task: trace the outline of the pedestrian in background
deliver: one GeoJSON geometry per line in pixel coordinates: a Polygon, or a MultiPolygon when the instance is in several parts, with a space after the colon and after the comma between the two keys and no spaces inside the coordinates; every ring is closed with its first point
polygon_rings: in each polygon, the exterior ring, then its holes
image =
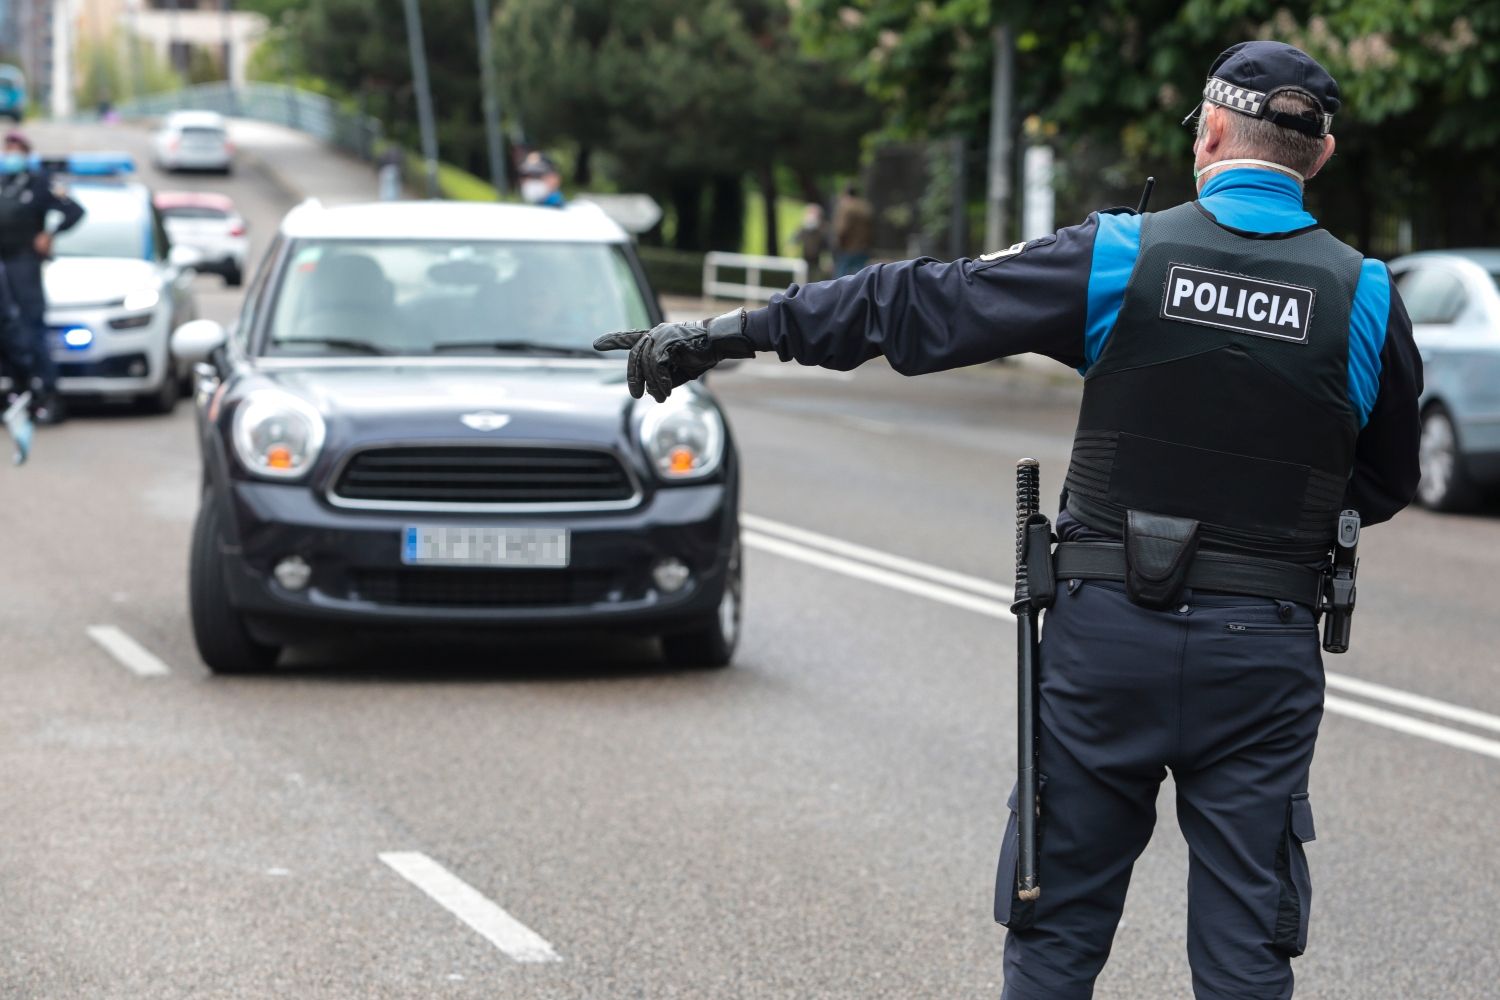
{"type": "Polygon", "coordinates": [[[556,164],[548,157],[534,150],[525,157],[519,170],[521,195],[524,201],[533,205],[562,208],[565,204],[561,189],[561,176],[556,164]]]}
{"type": "Polygon", "coordinates": [[[813,201],[806,205],[801,223],[792,237],[792,242],[798,246],[800,258],[807,264],[807,281],[820,280],[823,276],[822,259],[829,246],[829,228],[825,220],[822,206],[813,201]]]}
{"type": "Polygon", "coordinates": [[[54,185],[47,171],[30,163],[31,145],[22,133],[13,130],[6,135],[0,161],[0,258],[25,336],[29,336],[33,414],[39,424],[57,423],[65,417],[57,391],[57,368],[53,360],[45,320],[46,305],[41,266],[51,255],[54,236],[75,226],[84,216],[84,209],[54,185]],[[62,217],[55,230],[47,230],[48,215],[55,210],[62,217]]]}
{"type": "Polygon", "coordinates": [[[1199,106],[1193,168],[1198,199],[1160,212],[1100,211],[1073,227],[970,260],[897,262],[775,296],[765,308],[601,337],[597,349],[630,349],[626,375],[631,393],[662,398],[723,360],[773,352],[782,359],[846,371],[879,354],[904,375],[939,371],[1032,351],[1079,369],[1086,381],[1057,526],[1056,582],[1040,650],[1036,872],[1044,889],[1018,893],[1018,800],[1013,796],[998,867],[995,918],[1006,926],[1004,1000],[1088,1000],[1109,955],[1135,862],[1155,831],[1159,786],[1172,772],[1178,822],[1188,846],[1187,951],[1197,1000],[1290,1000],[1293,960],[1308,944],[1313,896],[1306,845],[1316,837],[1308,778],[1323,710],[1325,678],[1316,624],[1332,549],[1350,528],[1386,521],[1407,505],[1417,489],[1422,366],[1408,316],[1387,267],[1333,237],[1303,206],[1304,186],[1334,155],[1333,122],[1342,105],[1338,84],[1322,65],[1290,44],[1252,40],[1226,50],[1211,67],[1199,106]]]}
{"type": "Polygon", "coordinates": [[[857,272],[869,263],[874,236],[874,213],[870,202],[862,197],[856,184],[850,183],[845,187],[836,204],[833,221],[833,241],[835,277],[842,277],[857,272]]]}

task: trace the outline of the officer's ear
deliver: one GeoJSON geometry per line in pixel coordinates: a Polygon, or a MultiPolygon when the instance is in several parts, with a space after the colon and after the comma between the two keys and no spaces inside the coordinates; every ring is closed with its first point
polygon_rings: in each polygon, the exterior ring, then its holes
{"type": "Polygon", "coordinates": [[[1323,150],[1316,162],[1306,174],[1306,178],[1310,179],[1318,173],[1333,155],[1336,143],[1333,134],[1323,136],[1323,150]]]}

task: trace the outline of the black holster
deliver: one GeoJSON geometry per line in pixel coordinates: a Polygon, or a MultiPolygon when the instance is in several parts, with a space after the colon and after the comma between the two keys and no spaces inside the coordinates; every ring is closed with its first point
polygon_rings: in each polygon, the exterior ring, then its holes
{"type": "Polygon", "coordinates": [[[1053,536],[1051,523],[1045,515],[1036,512],[1028,518],[1025,526],[1024,559],[1027,590],[1026,597],[1033,609],[1044,610],[1053,604],[1056,592],[1055,574],[1052,553],[1053,536]]]}
{"type": "Polygon", "coordinates": [[[1124,534],[1127,594],[1134,603],[1154,610],[1167,610],[1177,604],[1185,588],[1187,576],[1198,547],[1199,522],[1195,520],[1132,510],[1127,512],[1124,534]]]}

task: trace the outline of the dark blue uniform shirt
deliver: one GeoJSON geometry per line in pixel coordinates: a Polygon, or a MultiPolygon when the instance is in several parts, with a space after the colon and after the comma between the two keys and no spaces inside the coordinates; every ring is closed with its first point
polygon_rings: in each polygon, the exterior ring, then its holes
{"type": "Polygon", "coordinates": [[[8,222],[0,229],[0,256],[10,256],[31,251],[35,237],[44,230],[48,213],[55,210],[61,214],[61,220],[54,233],[66,231],[83,218],[84,210],[78,203],[55,188],[50,174],[43,170],[33,168],[22,173],[0,174],[0,196],[12,201],[14,206],[3,214],[8,222]]]}
{"type": "MultiPolygon", "coordinates": [[[[1082,223],[1007,251],[946,263],[928,258],[871,266],[844,278],[789,289],[749,315],[747,333],[758,350],[775,351],[781,359],[846,371],[882,354],[896,371],[908,375],[945,370],[1030,352],[1049,357],[1086,373],[1101,353],[1120,310],[1139,249],[1141,216],[1118,213],[1093,213],[1082,223]]],[[[1421,365],[1407,315],[1383,262],[1366,259],[1355,294],[1350,323],[1348,392],[1361,425],[1347,505],[1359,510],[1365,525],[1384,522],[1409,503],[1417,484],[1418,397],[1422,387],[1421,365]]],[[[1222,225],[1249,233],[1281,234],[1317,224],[1303,207],[1301,187],[1292,179],[1268,170],[1243,168],[1223,171],[1204,185],[1198,202],[1222,225]]]]}

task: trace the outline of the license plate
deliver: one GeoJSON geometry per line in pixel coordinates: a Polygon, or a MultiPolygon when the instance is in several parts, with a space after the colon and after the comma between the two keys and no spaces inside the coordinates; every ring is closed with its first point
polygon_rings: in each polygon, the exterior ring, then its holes
{"type": "Polygon", "coordinates": [[[409,525],[404,529],[402,543],[402,562],[409,565],[427,565],[560,568],[568,566],[570,550],[568,530],[560,528],[501,528],[478,526],[437,526],[409,525]]]}

